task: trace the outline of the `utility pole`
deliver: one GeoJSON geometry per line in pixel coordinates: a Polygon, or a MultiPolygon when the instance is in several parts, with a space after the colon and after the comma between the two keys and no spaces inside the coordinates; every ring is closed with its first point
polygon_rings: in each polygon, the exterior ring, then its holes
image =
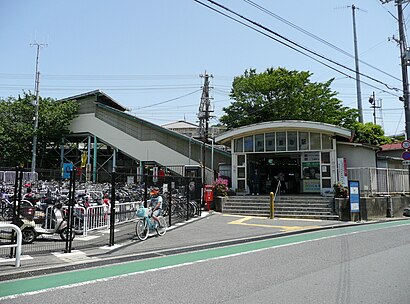
{"type": "MultiPolygon", "coordinates": [[[[398,12],[399,34],[399,39],[400,53],[402,73],[403,96],[402,100],[404,104],[405,118],[405,129],[406,139],[409,140],[410,138],[410,107],[409,96],[409,87],[407,65],[408,67],[410,61],[409,51],[406,45],[406,41],[404,25],[402,2],[408,2],[408,0],[394,0],[397,5],[398,12]]],[[[410,166],[408,167],[409,177],[409,190],[410,188],[410,166]]],[[[389,2],[392,0],[380,0],[384,4],[389,2]]]]}
{"type": "Polygon", "coordinates": [[[361,92],[360,77],[359,66],[358,49],[357,36],[356,29],[356,25],[355,10],[359,8],[354,5],[351,6],[352,10],[353,26],[354,42],[355,62],[356,79],[357,99],[357,103],[359,114],[359,122],[363,124],[363,114],[362,103],[361,92]]]}
{"type": "Polygon", "coordinates": [[[410,139],[410,108],[409,93],[408,72],[407,67],[409,64],[409,59],[407,55],[408,53],[406,42],[405,32],[404,27],[404,21],[403,14],[402,3],[407,1],[396,0],[398,9],[399,34],[400,48],[400,52],[402,72],[403,92],[403,99],[405,114],[405,127],[406,139],[410,139]]]}
{"type": "MultiPolygon", "coordinates": [[[[204,84],[202,89],[202,93],[198,116],[199,120],[201,136],[203,141],[202,150],[202,178],[203,190],[204,192],[206,165],[205,167],[206,159],[205,155],[206,151],[205,147],[208,141],[209,123],[210,116],[210,112],[214,112],[211,108],[210,98],[209,93],[210,86],[209,85],[209,79],[213,75],[208,75],[205,70],[205,74],[200,75],[201,78],[204,78],[204,84]]],[[[204,194],[203,197],[204,199],[204,194]]]]}
{"type": "MultiPolygon", "coordinates": [[[[408,72],[407,67],[410,61],[409,50],[407,49],[405,33],[404,25],[403,10],[402,5],[404,2],[408,2],[408,0],[394,0],[397,5],[398,12],[399,34],[399,41],[398,41],[400,48],[400,53],[402,73],[403,97],[399,99],[402,100],[404,105],[405,117],[405,129],[406,139],[409,140],[410,138],[410,110],[409,91],[408,72]]],[[[393,0],[380,0],[383,4],[391,2],[393,0]]]]}
{"type": "Polygon", "coordinates": [[[37,140],[37,133],[39,116],[38,111],[39,113],[39,89],[40,81],[39,62],[39,58],[40,48],[43,47],[47,46],[47,44],[43,44],[35,42],[30,46],[35,46],[37,50],[36,53],[36,63],[35,86],[35,90],[36,98],[34,102],[35,111],[35,115],[33,119],[34,121],[34,132],[33,139],[32,154],[31,175],[30,179],[33,180],[35,179],[34,176],[36,168],[36,162],[37,140]]]}
{"type": "MultiPolygon", "coordinates": [[[[375,126],[377,124],[376,113],[376,108],[381,108],[381,104],[379,106],[376,99],[375,92],[373,92],[373,93],[369,98],[369,103],[371,104],[371,108],[373,108],[373,114],[374,122],[375,126]]],[[[380,102],[381,103],[381,100],[379,100],[380,102]]]]}

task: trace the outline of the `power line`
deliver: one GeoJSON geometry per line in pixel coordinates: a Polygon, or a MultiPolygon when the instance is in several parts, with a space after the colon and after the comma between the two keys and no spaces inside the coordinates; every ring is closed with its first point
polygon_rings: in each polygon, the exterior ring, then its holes
{"type": "Polygon", "coordinates": [[[184,95],[174,98],[160,102],[153,104],[137,108],[137,110],[140,109],[148,108],[153,107],[167,103],[173,101],[180,99],[193,94],[198,92],[202,90],[200,89],[197,90],[184,95]]]}
{"type": "MultiPolygon", "coordinates": [[[[255,31],[279,43],[284,45],[325,66],[349,78],[354,79],[354,77],[312,56],[302,51],[303,50],[312,54],[331,63],[355,73],[355,71],[328,58],[304,47],[277,33],[260,24],[245,17],[214,1],[210,0],[205,0],[211,3],[248,22],[264,30],[262,31],[225,13],[221,12],[221,11],[198,0],[193,0],[196,2],[222,15],[255,31]],[[268,32],[286,41],[286,42],[280,40],[268,34],[264,31],[267,31],[268,32]],[[296,46],[289,45],[291,44],[296,46]]],[[[400,91],[400,89],[391,87],[385,83],[381,82],[381,81],[367,75],[361,73],[359,74],[371,80],[383,85],[387,88],[391,90],[400,91]]],[[[361,80],[361,82],[375,89],[380,90],[380,88],[368,83],[361,80]]],[[[399,97],[399,96],[390,92],[383,90],[384,93],[390,94],[394,96],[399,97]]]]}
{"type": "MultiPolygon", "coordinates": [[[[283,18],[269,10],[258,4],[250,0],[242,0],[245,2],[256,8],[277,19],[290,26],[312,38],[318,41],[347,56],[351,58],[355,58],[355,56],[327,41],[308,31],[283,18]]],[[[358,61],[363,64],[397,80],[401,81],[400,79],[372,65],[361,60],[358,61]]]]}

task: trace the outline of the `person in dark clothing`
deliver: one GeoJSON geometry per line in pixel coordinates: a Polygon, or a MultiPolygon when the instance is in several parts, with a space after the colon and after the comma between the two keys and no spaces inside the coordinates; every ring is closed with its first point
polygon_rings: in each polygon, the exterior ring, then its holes
{"type": "Polygon", "coordinates": [[[259,195],[259,187],[260,179],[258,169],[255,168],[251,176],[251,187],[252,185],[251,191],[252,195],[259,195]]]}

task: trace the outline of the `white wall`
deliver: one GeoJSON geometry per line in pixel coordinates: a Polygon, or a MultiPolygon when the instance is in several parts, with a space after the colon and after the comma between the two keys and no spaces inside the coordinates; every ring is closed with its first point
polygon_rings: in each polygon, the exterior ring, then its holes
{"type": "Polygon", "coordinates": [[[375,150],[369,147],[363,146],[359,144],[347,144],[337,143],[337,158],[346,158],[348,168],[360,168],[358,167],[375,168],[376,166],[376,155],[375,150]]]}

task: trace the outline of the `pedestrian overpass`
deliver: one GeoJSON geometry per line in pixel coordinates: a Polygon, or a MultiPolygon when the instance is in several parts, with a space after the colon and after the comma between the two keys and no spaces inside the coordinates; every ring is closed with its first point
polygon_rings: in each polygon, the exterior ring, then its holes
{"type": "Polygon", "coordinates": [[[203,145],[203,142],[167,129],[155,124],[126,113],[127,109],[100,90],[96,90],[87,93],[66,98],[60,101],[75,100],[80,103],[79,114],[71,123],[69,127],[72,136],[82,137],[88,137],[88,160],[93,159],[94,164],[93,168],[96,168],[96,151],[91,151],[90,146],[97,147],[97,143],[103,143],[108,146],[114,151],[118,150],[132,159],[141,163],[155,163],[166,167],[190,165],[202,165],[204,152],[205,154],[206,182],[212,181],[214,170],[218,170],[218,164],[230,164],[230,153],[219,149],[215,149],[209,145],[203,145]]]}

